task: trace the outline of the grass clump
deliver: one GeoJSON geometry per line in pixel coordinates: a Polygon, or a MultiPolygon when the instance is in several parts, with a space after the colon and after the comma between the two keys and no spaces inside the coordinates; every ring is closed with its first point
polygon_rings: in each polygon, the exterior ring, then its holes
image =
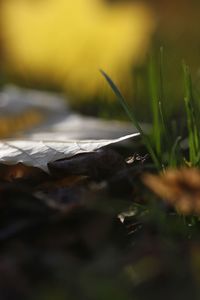
{"type": "Polygon", "coordinates": [[[101,72],[116,96],[127,115],[141,135],[142,140],[148,151],[157,170],[164,170],[169,167],[190,166],[199,166],[200,160],[200,123],[198,117],[200,112],[197,103],[197,97],[198,95],[193,85],[189,68],[184,61],[182,65],[183,79],[183,100],[185,107],[185,115],[186,121],[182,130],[178,120],[173,120],[170,114],[166,114],[164,102],[166,97],[164,88],[165,84],[164,71],[164,56],[163,49],[161,46],[159,53],[159,61],[155,55],[150,55],[148,66],[148,81],[150,100],[149,98],[152,123],[152,127],[151,131],[147,133],[143,130],[134,113],[134,112],[125,99],[117,86],[105,72],[101,70],[101,72]],[[186,149],[181,146],[184,139],[187,145],[186,149]]]}

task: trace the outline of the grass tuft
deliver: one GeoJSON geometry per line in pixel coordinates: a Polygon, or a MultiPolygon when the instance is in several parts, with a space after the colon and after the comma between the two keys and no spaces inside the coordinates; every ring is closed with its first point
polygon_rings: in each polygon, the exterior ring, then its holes
{"type": "Polygon", "coordinates": [[[181,146],[182,136],[182,132],[177,132],[177,128],[179,128],[177,120],[172,120],[170,116],[165,114],[164,105],[165,94],[164,83],[164,50],[161,46],[159,56],[159,61],[155,55],[151,55],[148,66],[148,79],[149,87],[150,103],[152,118],[152,132],[146,134],[141,127],[134,113],[119,89],[109,76],[103,70],[99,70],[108,83],[127,115],[141,135],[142,140],[148,151],[156,168],[159,170],[163,170],[167,167],[178,167],[182,165],[197,166],[200,164],[200,124],[198,117],[200,110],[194,97],[194,94],[197,95],[194,91],[189,67],[183,62],[183,75],[184,79],[183,83],[184,93],[184,100],[187,120],[188,150],[184,152],[181,146]]]}

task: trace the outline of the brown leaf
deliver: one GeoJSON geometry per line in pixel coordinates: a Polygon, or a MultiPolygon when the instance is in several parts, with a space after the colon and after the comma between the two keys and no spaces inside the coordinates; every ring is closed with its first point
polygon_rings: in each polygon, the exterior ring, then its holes
{"type": "Polygon", "coordinates": [[[15,165],[8,165],[0,164],[0,180],[5,181],[11,182],[16,181],[26,181],[27,184],[29,180],[30,181],[33,183],[41,182],[41,180],[47,180],[48,176],[49,178],[48,174],[47,174],[40,169],[38,168],[26,166],[21,163],[19,163],[15,165]]]}
{"type": "Polygon", "coordinates": [[[17,115],[1,116],[0,119],[0,137],[2,138],[6,138],[17,135],[18,134],[23,131],[26,131],[41,123],[44,119],[44,115],[38,110],[34,109],[30,109],[17,115]]]}
{"type": "Polygon", "coordinates": [[[159,175],[146,174],[143,178],[143,182],[156,194],[164,199],[168,203],[176,208],[180,213],[185,214],[189,214],[193,213],[196,214],[200,214],[200,173],[199,169],[195,168],[182,168],[180,169],[170,169],[166,170],[166,172],[159,175]]]}
{"type": "Polygon", "coordinates": [[[53,162],[48,164],[48,167],[51,173],[58,176],[81,175],[88,176],[93,179],[101,180],[109,177],[113,175],[118,171],[122,169],[126,168],[126,164],[122,156],[110,149],[108,150],[100,150],[95,152],[82,154],[77,155],[68,159],[60,160],[53,162]]]}

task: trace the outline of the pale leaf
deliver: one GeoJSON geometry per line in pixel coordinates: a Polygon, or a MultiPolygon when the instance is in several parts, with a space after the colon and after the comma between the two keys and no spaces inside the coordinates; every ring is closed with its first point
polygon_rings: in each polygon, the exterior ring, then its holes
{"type": "Polygon", "coordinates": [[[28,166],[38,167],[48,173],[48,163],[61,159],[71,157],[77,154],[91,152],[95,151],[105,146],[116,143],[135,137],[139,135],[137,132],[133,134],[124,136],[117,139],[103,140],[81,140],[57,141],[45,141],[23,140],[12,140],[4,141],[0,142],[0,163],[9,165],[13,165],[18,163],[22,163],[28,166]]]}

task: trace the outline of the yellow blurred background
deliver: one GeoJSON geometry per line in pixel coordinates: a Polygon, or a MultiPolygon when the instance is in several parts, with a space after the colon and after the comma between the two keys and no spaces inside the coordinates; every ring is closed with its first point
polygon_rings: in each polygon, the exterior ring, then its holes
{"type": "Polygon", "coordinates": [[[100,0],[3,0],[1,4],[2,22],[2,56],[3,67],[7,74],[11,74],[25,82],[32,82],[40,87],[44,84],[55,86],[62,89],[69,95],[82,98],[92,97],[100,93],[104,82],[99,72],[100,68],[106,71],[116,81],[130,87],[129,83],[133,66],[141,63],[144,58],[150,42],[152,34],[155,28],[155,22],[152,9],[144,3],[123,1],[113,4],[100,0]]]}
{"type": "Polygon", "coordinates": [[[191,67],[193,76],[198,80],[199,75],[200,41],[199,27],[200,23],[200,2],[195,0],[120,0],[1,0],[0,5],[1,9],[0,28],[0,52],[1,80],[16,81],[23,85],[41,88],[55,89],[66,93],[73,101],[88,100],[106,97],[109,91],[98,69],[106,71],[117,83],[128,98],[134,99],[137,84],[141,91],[140,100],[149,98],[145,86],[140,80],[136,83],[133,79],[138,70],[142,74],[149,52],[154,44],[158,49],[163,44],[166,50],[165,61],[167,78],[166,88],[172,100],[172,93],[178,102],[181,95],[181,62],[184,58],[191,67]]]}

